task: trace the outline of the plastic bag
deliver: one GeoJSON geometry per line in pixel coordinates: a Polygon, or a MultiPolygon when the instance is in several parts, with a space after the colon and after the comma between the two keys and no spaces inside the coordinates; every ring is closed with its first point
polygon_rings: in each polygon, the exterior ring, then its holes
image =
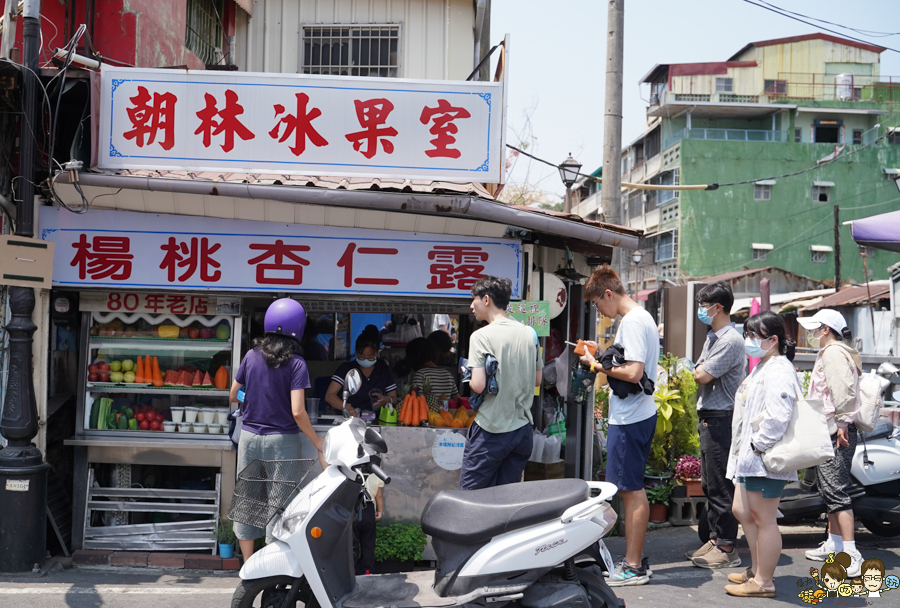
{"type": "Polygon", "coordinates": [[[558,436],[562,446],[565,445],[566,439],[566,419],[561,409],[557,409],[554,415],[554,419],[547,427],[547,431],[549,435],[554,436],[554,435],[558,436]]]}
{"type": "Polygon", "coordinates": [[[556,384],[558,379],[556,360],[553,360],[545,365],[542,370],[542,378],[545,385],[550,386],[556,384]]]}
{"type": "Polygon", "coordinates": [[[555,436],[550,436],[545,440],[544,445],[542,462],[548,464],[559,461],[560,457],[561,444],[559,439],[555,436]]]}
{"type": "Polygon", "coordinates": [[[536,430],[533,435],[533,449],[529,460],[535,462],[541,462],[543,457],[543,453],[545,442],[544,435],[537,431],[536,430]]]}

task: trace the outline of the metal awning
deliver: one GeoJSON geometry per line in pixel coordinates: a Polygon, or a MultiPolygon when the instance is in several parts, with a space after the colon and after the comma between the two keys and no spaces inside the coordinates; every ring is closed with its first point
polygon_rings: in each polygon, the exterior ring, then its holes
{"type": "Polygon", "coordinates": [[[811,183],[815,186],[824,187],[833,187],[835,186],[835,182],[830,181],[816,180],[811,183]]]}
{"type": "MultiPolygon", "coordinates": [[[[86,172],[78,175],[81,186],[152,192],[175,193],[200,196],[205,200],[215,197],[231,197],[237,199],[267,200],[289,203],[431,215],[449,218],[455,217],[495,223],[538,233],[581,241],[590,244],[636,250],[642,231],[596,222],[589,222],[577,216],[558,216],[490,200],[473,193],[447,194],[433,192],[387,191],[375,188],[354,190],[325,187],[312,187],[301,181],[285,184],[291,180],[286,176],[273,176],[279,179],[266,183],[251,183],[260,176],[219,175],[217,179],[198,179],[189,174],[166,177],[141,176],[86,172]]],[[[68,175],[63,173],[57,181],[58,185],[68,183],[68,175]]],[[[116,198],[119,193],[110,193],[110,197],[116,198]]]]}
{"type": "Polygon", "coordinates": [[[833,247],[826,245],[811,245],[810,250],[814,252],[833,252],[833,247]]]}
{"type": "Polygon", "coordinates": [[[767,243],[751,243],[751,249],[760,250],[773,250],[774,248],[773,244],[767,243]]]}
{"type": "Polygon", "coordinates": [[[766,179],[764,180],[759,180],[754,182],[755,185],[766,186],[771,186],[776,185],[776,180],[772,179],[766,179]]]}
{"type": "Polygon", "coordinates": [[[649,296],[659,289],[655,288],[653,289],[645,289],[637,291],[637,301],[645,301],[649,299],[649,296]]]}
{"type": "Polygon", "coordinates": [[[884,115],[889,113],[887,111],[873,108],[857,108],[835,107],[797,107],[796,109],[799,114],[801,112],[823,114],[846,114],[869,115],[884,115]]]}

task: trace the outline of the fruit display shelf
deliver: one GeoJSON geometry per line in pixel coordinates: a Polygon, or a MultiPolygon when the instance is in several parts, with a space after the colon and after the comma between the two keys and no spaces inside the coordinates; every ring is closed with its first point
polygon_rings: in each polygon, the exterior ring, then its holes
{"type": "Polygon", "coordinates": [[[88,382],[86,385],[88,391],[92,393],[135,393],[179,395],[220,396],[228,396],[230,391],[226,389],[204,388],[196,388],[181,386],[168,386],[156,387],[144,384],[126,383],[94,383],[88,382]]]}
{"type": "Polygon", "coordinates": [[[90,349],[114,349],[118,350],[137,349],[145,349],[150,348],[156,350],[204,350],[208,351],[219,350],[230,350],[232,340],[171,339],[153,338],[137,338],[133,337],[125,338],[105,337],[101,338],[92,338],[90,342],[90,349]],[[221,346],[226,348],[216,348],[221,346]]]}

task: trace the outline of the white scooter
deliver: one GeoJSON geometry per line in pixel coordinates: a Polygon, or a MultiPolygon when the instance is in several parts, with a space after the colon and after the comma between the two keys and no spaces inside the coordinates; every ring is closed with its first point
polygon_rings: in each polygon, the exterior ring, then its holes
{"type": "MultiPolygon", "coordinates": [[[[617,492],[614,484],[570,479],[528,482],[472,491],[440,491],[428,501],[421,518],[422,531],[431,536],[437,559],[437,570],[374,576],[354,576],[352,525],[360,498],[370,500],[362,487],[366,474],[374,474],[388,484],[390,479],[379,466],[380,455],[388,451],[382,436],[358,418],[352,418],[327,432],[323,455],[329,466],[285,503],[268,490],[268,508],[282,511],[274,519],[274,541],[252,556],[240,571],[241,582],[233,595],[232,608],[250,608],[260,596],[262,608],[295,608],[298,601],[309,607],[359,608],[398,607],[503,606],[512,602],[527,608],[574,606],[593,608],[624,606],[605,582],[602,571],[613,571],[612,559],[602,540],[617,520],[608,500],[617,492]]],[[[354,369],[345,380],[344,401],[359,388],[359,376],[354,369]]],[[[287,479],[269,480],[282,486],[287,479]]]]}

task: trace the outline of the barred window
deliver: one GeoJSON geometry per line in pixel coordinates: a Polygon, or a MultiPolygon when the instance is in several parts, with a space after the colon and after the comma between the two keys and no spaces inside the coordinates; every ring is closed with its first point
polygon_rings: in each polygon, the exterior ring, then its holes
{"type": "Polygon", "coordinates": [[[399,57],[400,25],[315,25],[303,27],[303,46],[302,73],[338,75],[385,77],[399,77],[399,57]]]}
{"type": "Polygon", "coordinates": [[[220,59],[217,55],[217,49],[220,54],[223,43],[222,15],[223,11],[223,0],[187,0],[186,7],[186,17],[185,46],[206,64],[210,65],[218,63],[220,59]]]}

